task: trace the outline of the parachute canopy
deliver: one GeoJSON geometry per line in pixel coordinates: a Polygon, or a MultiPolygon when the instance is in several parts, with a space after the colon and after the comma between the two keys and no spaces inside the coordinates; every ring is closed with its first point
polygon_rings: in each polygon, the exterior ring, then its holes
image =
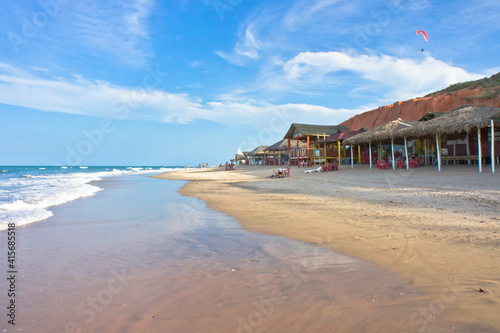
{"type": "Polygon", "coordinates": [[[425,41],[428,41],[428,37],[426,32],[423,30],[419,30],[415,33],[418,35],[419,33],[422,34],[423,38],[424,36],[425,41]]]}

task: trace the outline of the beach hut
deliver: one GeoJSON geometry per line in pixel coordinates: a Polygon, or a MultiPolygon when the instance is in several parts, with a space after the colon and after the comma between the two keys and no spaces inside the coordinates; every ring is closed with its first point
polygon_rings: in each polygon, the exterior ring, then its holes
{"type": "Polygon", "coordinates": [[[230,160],[236,164],[248,164],[248,159],[246,154],[248,154],[248,152],[243,152],[239,149],[238,148],[238,153],[235,154],[235,158],[230,160]]]}
{"type": "Polygon", "coordinates": [[[472,105],[465,105],[447,112],[440,116],[400,131],[396,137],[403,137],[435,139],[437,156],[438,171],[441,170],[442,161],[477,161],[480,173],[482,170],[483,159],[488,156],[491,160],[492,172],[494,172],[497,156],[500,142],[495,135],[495,126],[499,127],[496,121],[500,108],[472,105]],[[445,145],[441,144],[443,139],[445,139],[445,145]],[[490,147],[490,152],[488,152],[488,144],[490,147]],[[451,156],[450,151],[454,152],[451,156]]]}
{"type": "MultiPolygon", "coordinates": [[[[344,140],[349,138],[355,135],[362,133],[367,130],[363,128],[357,131],[351,130],[341,130],[335,134],[328,137],[317,140],[312,143],[314,156],[313,163],[320,163],[324,162],[326,164],[332,162],[337,161],[336,164],[340,166],[343,158],[345,159],[345,152],[346,150],[343,144],[344,140]]],[[[361,150],[359,145],[358,148],[358,163],[361,164],[362,163],[361,156],[361,150]]]]}
{"type": "MultiPolygon", "coordinates": [[[[265,164],[272,165],[283,165],[288,163],[289,156],[288,155],[288,139],[282,139],[263,150],[268,153],[269,157],[265,164]]],[[[307,144],[303,142],[299,142],[299,148],[307,148],[307,144]]]]}
{"type": "Polygon", "coordinates": [[[249,159],[249,164],[256,165],[262,164],[263,162],[267,157],[267,153],[264,150],[269,146],[264,146],[262,145],[257,147],[247,154],[247,158],[249,159]]]}
{"type": "Polygon", "coordinates": [[[336,125],[318,125],[306,124],[292,123],[288,131],[284,137],[288,142],[289,160],[289,164],[294,164],[300,166],[305,163],[312,161],[313,157],[311,146],[311,143],[322,138],[333,135],[342,130],[350,130],[346,126],[336,125]],[[306,144],[305,148],[300,148],[300,141],[306,144]]]}
{"type": "MultiPolygon", "coordinates": [[[[344,140],[344,144],[349,145],[355,145],[368,144],[369,148],[369,158],[370,170],[372,167],[372,143],[378,143],[378,158],[379,160],[383,158],[383,145],[381,144],[391,142],[391,165],[394,170],[395,168],[395,143],[396,133],[401,130],[412,126],[418,123],[418,121],[404,121],[399,118],[398,119],[362,133],[356,135],[344,140]]],[[[405,141],[405,155],[408,156],[407,146],[405,141]]],[[[351,148],[351,156],[352,154],[352,146],[351,148]]]]}

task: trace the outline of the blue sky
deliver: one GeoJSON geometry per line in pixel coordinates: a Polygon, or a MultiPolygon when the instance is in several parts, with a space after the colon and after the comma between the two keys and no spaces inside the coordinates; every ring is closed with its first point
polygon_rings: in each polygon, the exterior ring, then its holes
{"type": "Polygon", "coordinates": [[[248,150],[257,145],[271,144],[283,137],[292,122],[337,124],[356,114],[384,105],[424,95],[452,84],[489,76],[500,71],[500,2],[496,0],[474,1],[432,1],[298,0],[276,1],[242,0],[110,1],[43,0],[39,1],[2,1],[0,15],[0,164],[117,165],[194,165],[204,162],[212,164],[224,163],[239,149],[248,150]],[[415,32],[424,29],[429,37],[428,43],[415,32]]]}

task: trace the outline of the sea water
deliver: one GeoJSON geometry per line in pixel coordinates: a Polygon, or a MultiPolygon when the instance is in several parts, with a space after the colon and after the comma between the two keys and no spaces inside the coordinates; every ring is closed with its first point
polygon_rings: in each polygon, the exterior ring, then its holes
{"type": "Polygon", "coordinates": [[[91,183],[99,180],[123,175],[157,173],[180,168],[175,166],[171,167],[157,166],[153,167],[107,166],[109,167],[92,166],[0,166],[0,230],[6,230],[8,223],[14,223],[18,226],[44,220],[53,215],[49,208],[80,198],[94,195],[102,189],[91,183]]]}

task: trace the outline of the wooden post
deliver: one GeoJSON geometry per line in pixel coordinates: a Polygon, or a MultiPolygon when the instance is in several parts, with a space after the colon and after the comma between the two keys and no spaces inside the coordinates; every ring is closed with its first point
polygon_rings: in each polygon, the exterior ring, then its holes
{"type": "Polygon", "coordinates": [[[405,149],[406,166],[407,172],[409,169],[409,161],[408,156],[407,143],[407,139],[405,135],[404,139],[405,149]]]}
{"type": "MultiPolygon", "coordinates": [[[[466,152],[467,156],[470,156],[470,152],[469,137],[469,132],[467,132],[466,135],[466,152]]],[[[470,165],[471,164],[471,160],[468,160],[468,164],[470,165]]]]}
{"type": "Polygon", "coordinates": [[[300,163],[299,165],[300,159],[299,143],[299,138],[297,135],[296,139],[297,143],[297,156],[296,163],[298,167],[300,167],[300,163]]]}
{"type": "MultiPolygon", "coordinates": [[[[307,138],[307,155],[306,160],[307,161],[309,160],[310,156],[310,139],[309,135],[305,138],[307,138]]],[[[306,163],[307,166],[307,162],[306,162],[306,163]]]]}
{"type": "Polygon", "coordinates": [[[350,147],[351,157],[351,167],[352,169],[354,164],[353,157],[353,146],[351,143],[350,147]]]}
{"type": "Polygon", "coordinates": [[[324,150],[325,166],[327,163],[327,154],[326,139],[326,135],[324,132],[323,136],[324,142],[325,140],[324,145],[324,150]]]}
{"type": "Polygon", "coordinates": [[[372,169],[372,155],[371,142],[369,142],[369,168],[372,169]]]}
{"type": "Polygon", "coordinates": [[[338,145],[338,164],[340,165],[338,165],[340,169],[341,161],[341,145],[340,140],[337,141],[338,145]]]}
{"type": "Polygon", "coordinates": [[[392,167],[394,171],[395,168],[394,153],[394,144],[393,140],[394,142],[393,138],[391,138],[391,142],[392,158],[392,167]]]}
{"type": "Polygon", "coordinates": [[[290,166],[291,160],[291,147],[290,138],[286,139],[288,140],[288,166],[290,166]]]}
{"type": "Polygon", "coordinates": [[[437,157],[438,171],[441,171],[441,152],[440,147],[441,147],[440,143],[440,139],[439,134],[436,134],[436,143],[437,157]]]}
{"type": "Polygon", "coordinates": [[[381,140],[379,140],[379,159],[382,159],[383,157],[383,150],[381,140]]]}
{"type": "Polygon", "coordinates": [[[424,139],[424,162],[427,167],[428,164],[428,143],[427,139],[424,139]]]}
{"type": "Polygon", "coordinates": [[[481,174],[482,170],[482,154],[481,137],[481,129],[479,128],[477,128],[478,142],[478,159],[479,171],[481,174]]]}
{"type": "Polygon", "coordinates": [[[490,120],[491,126],[491,167],[492,173],[495,173],[495,136],[494,123],[493,119],[490,120]]]}
{"type": "MultiPolygon", "coordinates": [[[[456,141],[458,140],[454,139],[453,142],[453,156],[456,156],[456,141]]],[[[456,161],[456,157],[454,160],[454,164],[457,164],[455,163],[456,161]]]]}
{"type": "Polygon", "coordinates": [[[361,147],[362,146],[358,145],[358,164],[360,165],[362,164],[361,157],[361,147]]]}

